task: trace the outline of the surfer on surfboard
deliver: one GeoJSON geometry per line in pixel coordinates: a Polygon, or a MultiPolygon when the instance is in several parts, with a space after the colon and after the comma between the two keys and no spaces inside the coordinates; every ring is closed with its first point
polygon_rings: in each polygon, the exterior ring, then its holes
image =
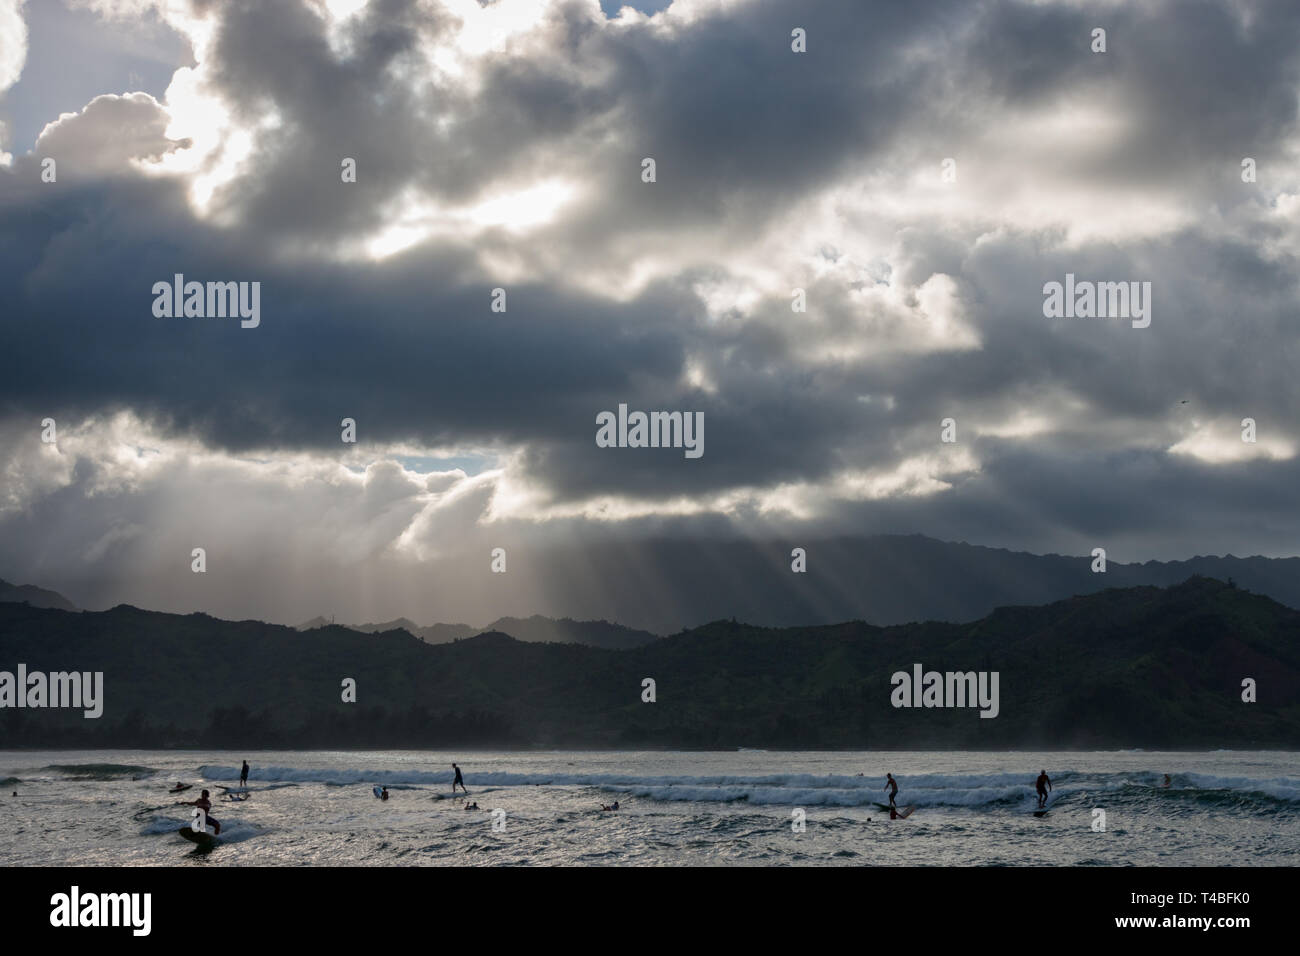
{"type": "Polygon", "coordinates": [[[211,807],[208,789],[203,789],[200,798],[191,802],[181,802],[176,805],[194,806],[203,810],[207,822],[213,826],[214,830],[214,835],[220,835],[221,823],[215,818],[210,815],[211,807]]]}
{"type": "Polygon", "coordinates": [[[465,786],[460,768],[453,762],[452,766],[455,772],[453,783],[453,795],[456,791],[456,787],[459,785],[464,792],[468,794],[467,788],[465,786]]]}
{"type": "Polygon", "coordinates": [[[1052,788],[1051,780],[1043,769],[1040,773],[1036,782],[1036,786],[1038,805],[1040,809],[1044,807],[1047,801],[1049,792],[1052,788]]]}
{"type": "Polygon", "coordinates": [[[887,773],[887,783],[884,789],[889,790],[889,803],[891,807],[896,806],[896,798],[898,790],[898,786],[891,773],[887,773]]]}

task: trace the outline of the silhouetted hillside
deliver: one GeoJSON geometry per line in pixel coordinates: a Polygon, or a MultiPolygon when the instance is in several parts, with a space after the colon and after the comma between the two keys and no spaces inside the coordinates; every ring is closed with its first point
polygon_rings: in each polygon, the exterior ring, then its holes
{"type": "Polygon", "coordinates": [[[69,611],[76,611],[77,607],[57,592],[30,585],[15,585],[0,579],[0,602],[26,603],[39,608],[53,608],[69,611]]]}
{"type": "Polygon", "coordinates": [[[540,643],[573,643],[618,650],[640,646],[659,639],[658,635],[605,621],[577,621],[567,618],[557,620],[537,615],[524,619],[503,617],[489,625],[488,631],[504,633],[520,641],[540,643]]]}
{"type": "Polygon", "coordinates": [[[1089,555],[1040,555],[911,535],[885,535],[787,540],[665,539],[644,541],[634,547],[594,544],[548,550],[533,557],[537,593],[564,595],[561,609],[537,608],[580,618],[603,618],[664,635],[712,620],[734,617],[766,626],[800,626],[860,619],[883,625],[929,620],[969,622],[1005,605],[1041,604],[1115,587],[1172,586],[1194,575],[1236,580],[1239,586],[1300,609],[1300,558],[1195,557],[1185,561],[1123,564],[1112,549],[1106,573],[1092,573],[1089,555]],[[806,548],[808,573],[792,574],[790,552],[795,546],[806,548]],[[595,569],[591,574],[573,575],[575,566],[595,569]]]}
{"type": "Polygon", "coordinates": [[[1,746],[419,747],[486,746],[693,748],[1120,748],[1295,747],[1300,744],[1300,612],[1213,579],[1193,578],[1175,587],[1112,589],[1039,607],[1006,607],[970,624],[926,623],[883,628],[856,622],[820,627],[772,629],[721,621],[623,651],[565,643],[526,643],[492,632],[447,644],[429,645],[400,630],[366,635],[336,625],[304,633],[286,627],[155,613],[120,605],[108,612],[76,614],[15,604],[0,605],[0,669],[103,670],[106,684],[104,717],[95,722],[60,711],[0,710],[1,746]],[[933,671],[998,671],[1000,716],[982,720],[975,709],[897,709],[891,706],[891,675],[918,663],[933,671]],[[1257,680],[1259,703],[1241,702],[1242,678],[1257,680]],[[342,679],[357,680],[358,703],[340,702],[342,679]],[[656,681],[657,702],[641,702],[644,678],[656,681]]]}
{"type": "MultiPolygon", "coordinates": [[[[569,618],[555,619],[534,615],[528,618],[501,618],[484,628],[476,628],[463,624],[436,624],[423,628],[404,617],[379,624],[353,625],[351,629],[365,633],[378,633],[394,630],[403,630],[430,644],[446,643],[483,633],[500,632],[523,642],[546,643],[576,643],[594,647],[622,649],[638,646],[659,639],[659,635],[633,629],[605,621],[576,621],[569,618]]],[[[321,616],[297,626],[299,631],[310,630],[331,624],[321,616]]]]}

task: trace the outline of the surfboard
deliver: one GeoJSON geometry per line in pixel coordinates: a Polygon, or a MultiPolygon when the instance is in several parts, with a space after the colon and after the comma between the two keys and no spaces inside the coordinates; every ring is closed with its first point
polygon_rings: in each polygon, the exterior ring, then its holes
{"type": "Polygon", "coordinates": [[[373,793],[376,798],[382,798],[382,788],[378,786],[375,786],[371,788],[373,793]]]}
{"type": "Polygon", "coordinates": [[[889,804],[879,803],[877,802],[872,804],[882,810],[887,811],[891,808],[889,804]]]}
{"type": "Polygon", "coordinates": [[[213,847],[218,841],[214,835],[206,832],[198,833],[187,826],[181,828],[177,831],[182,837],[196,844],[200,847],[205,849],[213,847]]]}
{"type": "Polygon", "coordinates": [[[915,805],[908,805],[898,811],[898,819],[904,819],[910,816],[915,809],[915,805]]]}
{"type": "Polygon", "coordinates": [[[1045,817],[1049,812],[1049,810],[1045,808],[1046,809],[1037,809],[1033,811],[1033,815],[1038,818],[1045,817]]]}
{"type": "Polygon", "coordinates": [[[192,785],[183,785],[181,786],[172,788],[167,792],[174,794],[182,792],[191,788],[192,785]]]}

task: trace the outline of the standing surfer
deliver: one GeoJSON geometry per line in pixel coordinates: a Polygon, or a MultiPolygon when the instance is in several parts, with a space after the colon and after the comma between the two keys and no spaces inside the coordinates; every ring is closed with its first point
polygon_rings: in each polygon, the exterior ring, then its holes
{"type": "Polygon", "coordinates": [[[453,782],[453,795],[456,791],[457,784],[467,795],[468,792],[463,781],[462,773],[459,767],[454,762],[452,765],[455,772],[455,776],[453,782]]]}
{"type": "Polygon", "coordinates": [[[896,797],[898,790],[898,785],[890,773],[887,773],[887,783],[885,789],[889,789],[889,802],[891,807],[896,806],[896,797]]]}
{"type": "Polygon", "coordinates": [[[242,764],[242,768],[240,778],[240,787],[246,786],[249,774],[249,766],[246,760],[242,764]]]}
{"type": "Polygon", "coordinates": [[[1044,807],[1048,798],[1048,794],[1052,787],[1051,780],[1043,769],[1036,781],[1036,789],[1038,797],[1038,808],[1044,807]]]}

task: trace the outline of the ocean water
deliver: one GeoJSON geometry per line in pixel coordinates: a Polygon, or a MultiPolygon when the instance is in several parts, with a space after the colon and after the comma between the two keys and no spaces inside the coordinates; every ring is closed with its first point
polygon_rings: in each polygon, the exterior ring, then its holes
{"type": "Polygon", "coordinates": [[[0,751],[0,865],[724,865],[1052,865],[1073,866],[1300,865],[1300,754],[1275,752],[860,753],[734,752],[367,752],[0,751]],[[204,786],[211,791],[223,839],[207,852],[177,835],[191,812],[174,801],[195,798],[204,786]],[[887,770],[900,781],[899,805],[916,807],[909,819],[891,822],[879,808],[887,770]],[[1048,816],[1034,818],[1033,780],[1045,768],[1056,788],[1048,816]],[[241,759],[251,764],[248,800],[225,803],[222,788],[236,787],[241,759]],[[464,810],[465,796],[450,797],[451,762],[459,763],[478,811],[464,810]],[[180,797],[165,793],[178,779],[194,786],[180,797]],[[390,801],[375,799],[373,785],[388,785],[390,801]],[[803,833],[791,827],[799,809],[806,819],[803,833]],[[617,799],[619,812],[600,811],[617,799]]]}

